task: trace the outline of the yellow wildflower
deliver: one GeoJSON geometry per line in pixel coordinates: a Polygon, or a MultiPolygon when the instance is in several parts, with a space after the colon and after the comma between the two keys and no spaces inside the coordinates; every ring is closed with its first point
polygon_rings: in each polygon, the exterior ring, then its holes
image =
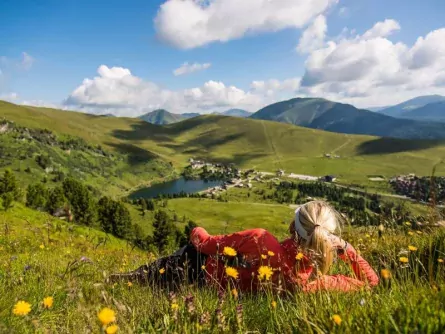
{"type": "Polygon", "coordinates": [[[338,315],[336,314],[332,316],[332,319],[336,325],[340,325],[342,321],[341,317],[338,315]]]}
{"type": "Polygon", "coordinates": [[[422,231],[416,231],[418,235],[419,233],[419,235],[422,234],[422,231]]]}
{"type": "Polygon", "coordinates": [[[44,249],[45,247],[42,243],[39,247],[40,249],[44,249]]]}
{"type": "Polygon", "coordinates": [[[385,279],[390,279],[391,277],[391,272],[387,269],[382,269],[381,272],[381,276],[385,279]]]}
{"type": "Polygon", "coordinates": [[[298,261],[299,261],[304,258],[304,254],[300,252],[296,255],[295,259],[298,261]]]}
{"type": "Polygon", "coordinates": [[[267,255],[263,254],[261,255],[262,259],[267,259],[267,255]]]}
{"type": "Polygon", "coordinates": [[[161,268],[159,271],[159,272],[161,275],[165,273],[165,268],[161,268]]]}
{"type": "Polygon", "coordinates": [[[413,234],[414,236],[414,232],[410,231],[409,230],[408,235],[412,236],[413,234]]]}
{"type": "Polygon", "coordinates": [[[371,235],[369,234],[364,235],[368,238],[371,238],[371,235]]]}
{"type": "Polygon", "coordinates": [[[54,303],[53,297],[49,296],[50,297],[47,297],[43,299],[43,303],[44,307],[49,309],[50,308],[53,306],[53,301],[54,303]]]}
{"type": "Polygon", "coordinates": [[[276,301],[272,301],[271,304],[272,308],[274,308],[275,309],[277,305],[277,302],[276,301]]]}
{"type": "Polygon", "coordinates": [[[174,310],[178,310],[179,309],[179,305],[176,303],[172,303],[171,305],[171,309],[174,310]]]}
{"type": "Polygon", "coordinates": [[[28,314],[31,310],[31,304],[28,303],[24,301],[20,301],[16,303],[13,309],[13,314],[23,316],[28,314]]]}
{"type": "Polygon", "coordinates": [[[237,254],[236,250],[231,247],[224,247],[223,252],[224,255],[232,257],[235,257],[237,254]]]}
{"type": "Polygon", "coordinates": [[[203,264],[201,267],[202,270],[205,270],[206,268],[205,264],[204,266],[203,264]]]}
{"type": "Polygon", "coordinates": [[[260,268],[258,270],[258,276],[259,280],[263,280],[263,279],[268,281],[271,277],[273,273],[273,271],[271,267],[267,266],[260,266],[260,268]]]}
{"type": "Polygon", "coordinates": [[[115,313],[113,310],[107,307],[105,307],[98,313],[98,317],[100,321],[103,325],[108,325],[108,324],[113,322],[116,320],[115,313]]]}
{"type": "Polygon", "coordinates": [[[268,251],[268,255],[271,257],[272,257],[276,254],[274,252],[270,251],[268,251]]]}
{"type": "Polygon", "coordinates": [[[403,263],[408,263],[409,261],[410,260],[406,257],[401,257],[400,256],[399,261],[403,263]]]}
{"type": "Polygon", "coordinates": [[[115,334],[117,332],[118,328],[118,326],[116,325],[112,325],[106,328],[106,333],[109,334],[115,334]]]}
{"type": "Polygon", "coordinates": [[[405,222],[405,225],[410,226],[411,226],[411,222],[407,222],[409,221],[405,222]]]}
{"type": "Polygon", "coordinates": [[[235,268],[231,267],[226,267],[225,271],[227,276],[232,277],[232,278],[237,279],[239,274],[237,270],[235,268]]]}
{"type": "Polygon", "coordinates": [[[128,287],[132,287],[133,283],[129,281],[128,284],[127,282],[128,287]]]}
{"type": "Polygon", "coordinates": [[[409,245],[408,248],[410,251],[417,251],[417,247],[409,245]]]}
{"type": "Polygon", "coordinates": [[[237,299],[239,295],[237,289],[233,288],[235,289],[231,289],[233,290],[231,291],[233,296],[234,296],[235,299],[237,299]]]}
{"type": "Polygon", "coordinates": [[[443,263],[445,261],[441,258],[440,257],[437,261],[440,263],[443,263]]]}

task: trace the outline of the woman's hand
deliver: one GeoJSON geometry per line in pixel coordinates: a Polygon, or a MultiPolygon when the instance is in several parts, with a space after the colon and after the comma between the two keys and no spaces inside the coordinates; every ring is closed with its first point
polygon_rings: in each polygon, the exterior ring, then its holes
{"type": "Polygon", "coordinates": [[[343,251],[346,249],[347,243],[346,241],[336,235],[330,233],[328,237],[331,243],[332,247],[338,251],[343,251]]]}

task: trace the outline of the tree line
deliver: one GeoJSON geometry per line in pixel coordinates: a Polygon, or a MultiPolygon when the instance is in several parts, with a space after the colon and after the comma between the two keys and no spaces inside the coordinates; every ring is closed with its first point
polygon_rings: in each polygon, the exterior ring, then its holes
{"type": "Polygon", "coordinates": [[[28,185],[25,192],[23,192],[13,172],[7,169],[0,179],[0,198],[4,210],[9,210],[12,206],[14,201],[20,202],[25,198],[24,203],[27,207],[37,210],[46,212],[54,216],[63,216],[68,220],[83,225],[99,229],[120,238],[130,241],[133,245],[143,249],[162,252],[187,244],[191,229],[197,226],[193,221],[187,221],[184,230],[179,229],[175,224],[178,216],[172,217],[161,207],[157,206],[153,200],[139,200],[143,213],[147,210],[154,211],[153,228],[153,235],[145,235],[138,224],[133,224],[130,213],[124,200],[115,200],[108,196],[103,196],[97,199],[90,187],[73,178],[67,178],[59,185],[49,189],[44,183],[40,182],[28,185]]]}

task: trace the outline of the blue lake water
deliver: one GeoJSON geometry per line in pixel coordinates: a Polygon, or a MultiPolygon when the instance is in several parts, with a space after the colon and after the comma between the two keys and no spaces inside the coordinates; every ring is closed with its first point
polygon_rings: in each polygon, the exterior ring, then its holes
{"type": "Polygon", "coordinates": [[[199,179],[197,180],[187,180],[182,177],[181,178],[163,183],[155,184],[151,186],[146,188],[142,188],[130,194],[129,198],[133,199],[138,198],[152,198],[161,195],[176,194],[182,192],[190,193],[194,193],[202,191],[213,187],[222,185],[223,181],[220,180],[216,181],[207,181],[199,179]]]}

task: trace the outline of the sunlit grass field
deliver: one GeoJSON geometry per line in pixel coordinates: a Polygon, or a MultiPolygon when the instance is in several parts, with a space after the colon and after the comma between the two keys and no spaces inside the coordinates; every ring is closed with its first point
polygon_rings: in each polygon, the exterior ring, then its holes
{"type": "MultiPolygon", "coordinates": [[[[0,215],[0,333],[98,333],[115,330],[119,333],[148,333],[161,332],[184,333],[211,332],[244,333],[248,332],[267,333],[442,333],[445,328],[445,262],[445,232],[424,230],[418,231],[407,225],[401,226],[394,230],[386,229],[380,238],[376,228],[344,227],[343,237],[354,245],[379,273],[385,269],[380,285],[373,289],[350,293],[319,292],[312,294],[301,293],[276,295],[271,293],[266,284],[262,293],[235,297],[231,290],[221,297],[216,291],[187,286],[173,298],[166,292],[125,282],[113,285],[106,283],[105,278],[111,273],[128,271],[154,259],[155,255],[139,251],[126,243],[97,231],[56,220],[43,213],[35,212],[15,203],[13,210],[0,215]],[[30,304],[30,311],[25,315],[14,314],[14,307],[20,300],[30,304]],[[114,322],[111,316],[98,318],[98,312],[109,307],[114,313],[114,322]],[[44,307],[43,300],[47,297],[54,298],[51,307],[44,307]]],[[[231,217],[243,226],[251,224],[241,210],[234,210],[214,220],[223,222],[231,217]]],[[[171,202],[179,214],[192,204],[180,200],[171,202]]],[[[338,263],[332,271],[352,274],[345,266],[338,263]]],[[[255,219],[255,226],[270,228],[270,223],[255,219]]],[[[208,218],[196,221],[206,227],[208,218]]],[[[203,218],[207,210],[201,202],[203,218]]],[[[222,227],[218,226],[208,228],[215,231],[222,227]]],[[[277,234],[284,238],[284,229],[277,234]]]]}

